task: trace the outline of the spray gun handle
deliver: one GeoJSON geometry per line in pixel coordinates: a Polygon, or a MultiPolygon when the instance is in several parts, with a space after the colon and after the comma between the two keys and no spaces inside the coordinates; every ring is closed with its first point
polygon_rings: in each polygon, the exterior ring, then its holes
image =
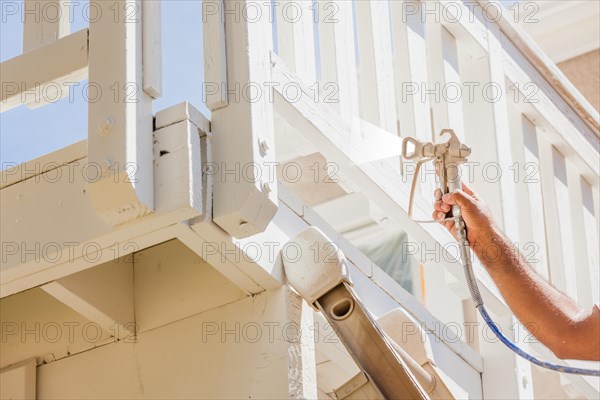
{"type": "MultiPolygon", "coordinates": [[[[459,164],[455,162],[451,162],[445,165],[446,181],[446,185],[448,193],[450,193],[461,188],[462,190],[459,171],[459,164]]],[[[452,205],[452,216],[456,217],[461,215],[461,211],[459,205],[452,205]]]]}

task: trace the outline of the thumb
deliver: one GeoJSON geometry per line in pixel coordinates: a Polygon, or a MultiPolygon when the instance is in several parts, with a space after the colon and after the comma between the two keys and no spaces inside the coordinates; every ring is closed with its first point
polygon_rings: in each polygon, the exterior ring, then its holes
{"type": "Polygon", "coordinates": [[[453,192],[443,195],[442,198],[443,202],[452,205],[457,205],[461,207],[466,206],[471,206],[473,199],[468,194],[461,190],[458,189],[453,192]]]}

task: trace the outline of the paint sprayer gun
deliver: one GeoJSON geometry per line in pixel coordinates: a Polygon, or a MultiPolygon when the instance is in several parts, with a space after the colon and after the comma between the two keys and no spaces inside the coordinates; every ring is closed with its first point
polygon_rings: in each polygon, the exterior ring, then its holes
{"type": "Polygon", "coordinates": [[[487,312],[480,294],[471,263],[470,246],[467,237],[467,228],[458,205],[452,205],[451,213],[442,219],[434,220],[415,220],[412,216],[414,194],[421,166],[425,162],[433,161],[439,181],[440,192],[436,191],[436,200],[440,200],[441,195],[461,189],[460,172],[460,166],[471,153],[471,149],[466,145],[460,142],[455,132],[451,129],[443,129],[439,136],[449,133],[450,137],[447,141],[442,143],[422,142],[411,137],[404,138],[402,144],[402,155],[404,159],[416,161],[415,171],[411,187],[409,199],[408,214],[409,219],[419,223],[428,223],[454,220],[460,252],[460,256],[464,271],[467,285],[474,303],[489,328],[493,331],[500,341],[518,355],[539,366],[552,370],[566,373],[582,375],[600,376],[600,371],[553,364],[540,360],[521,349],[504,336],[487,312]],[[413,147],[412,152],[408,150],[409,144],[413,147]]]}
{"type": "MultiPolygon", "coordinates": [[[[461,143],[453,130],[449,129],[441,130],[440,137],[449,132],[450,137],[448,141],[443,143],[422,142],[411,137],[406,137],[402,143],[402,155],[405,160],[416,160],[416,168],[411,188],[409,203],[409,218],[413,221],[412,213],[414,193],[421,165],[426,162],[430,161],[434,162],[437,175],[439,179],[441,194],[445,194],[461,187],[460,182],[459,165],[465,162],[471,151],[469,147],[461,143]],[[412,144],[413,148],[412,152],[408,153],[408,144],[412,144]]],[[[460,208],[455,205],[452,209],[452,216],[460,216],[460,208]]],[[[423,223],[430,222],[440,222],[444,220],[419,221],[414,221],[423,223]]]]}

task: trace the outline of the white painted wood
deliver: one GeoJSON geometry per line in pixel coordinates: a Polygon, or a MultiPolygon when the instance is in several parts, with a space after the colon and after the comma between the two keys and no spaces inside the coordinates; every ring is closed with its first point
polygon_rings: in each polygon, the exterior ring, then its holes
{"type": "Polygon", "coordinates": [[[96,102],[89,101],[88,114],[88,161],[100,167],[102,178],[87,185],[86,189],[98,215],[111,225],[117,225],[136,219],[153,211],[154,205],[152,138],[153,120],[150,96],[144,92],[142,57],[138,53],[142,48],[142,0],[118,0],[114,2],[96,2],[98,12],[105,16],[118,14],[118,18],[103,17],[90,20],[89,80],[102,93],[96,102]]]}
{"type": "Polygon", "coordinates": [[[142,35],[143,79],[143,88],[146,93],[155,99],[162,97],[162,47],[161,24],[161,8],[162,0],[143,0],[141,4],[142,8],[142,35]]]}
{"type": "MultiPolygon", "coordinates": [[[[479,372],[483,370],[480,357],[472,349],[450,330],[444,329],[442,322],[432,315],[415,297],[411,295],[396,282],[378,267],[374,265],[366,258],[353,258],[357,250],[352,251],[351,246],[309,207],[303,206],[302,222],[288,233],[292,237],[308,226],[316,226],[338,245],[349,261],[349,268],[351,279],[364,290],[378,291],[377,287],[384,291],[387,295],[376,296],[372,294],[365,294],[365,302],[371,311],[374,304],[381,300],[385,303],[387,298],[387,304],[400,304],[419,320],[435,337],[435,343],[443,342],[447,347],[445,351],[437,350],[443,353],[450,352],[455,352],[473,368],[479,372]],[[365,281],[365,277],[370,278],[370,282],[365,281]],[[389,295],[393,301],[389,303],[389,295]],[[372,275],[368,272],[372,271],[372,275]]],[[[354,364],[343,360],[350,356],[344,351],[345,356],[330,348],[319,345],[319,349],[327,354],[327,357],[343,367],[349,375],[348,379],[355,373],[354,364]]],[[[281,209],[295,203],[297,198],[293,193],[286,191],[280,192],[281,209]]],[[[319,325],[320,329],[319,337],[331,337],[331,333],[319,325]]],[[[317,323],[326,321],[318,315],[314,317],[317,323]]],[[[288,219],[296,219],[290,215],[288,219]]]]}
{"type": "Polygon", "coordinates": [[[2,178],[6,185],[2,190],[2,211],[19,218],[1,218],[1,230],[4,243],[1,273],[2,279],[1,293],[3,297],[62,277],[175,237],[183,228],[173,225],[194,218],[211,215],[211,201],[206,201],[202,196],[210,199],[211,175],[202,173],[202,157],[211,160],[210,141],[204,131],[210,123],[197,112],[185,105],[179,105],[158,114],[167,127],[156,131],[156,213],[134,223],[115,229],[98,217],[87,193],[87,183],[98,178],[98,166],[85,157],[85,141],[6,171],[2,178]],[[61,230],[51,229],[39,229],[40,226],[51,227],[61,226],[61,230]],[[47,208],[39,205],[39,198],[45,198],[47,208]],[[183,118],[183,122],[171,124],[167,122],[183,118]],[[203,127],[199,129],[188,117],[203,127]],[[169,152],[161,157],[161,151],[169,152]]]}
{"type": "Polygon", "coordinates": [[[388,2],[381,0],[355,2],[356,14],[356,23],[358,39],[358,51],[359,59],[358,63],[360,110],[362,118],[383,129],[395,135],[398,135],[394,78],[394,73],[391,54],[391,32],[388,2]]]}
{"type": "Polygon", "coordinates": [[[268,19],[270,3],[258,3],[245,0],[227,3],[233,8],[253,10],[263,16],[246,24],[238,22],[236,13],[226,15],[227,80],[230,93],[234,91],[238,98],[232,99],[230,95],[228,107],[212,112],[211,120],[214,134],[214,161],[219,169],[219,175],[214,177],[214,199],[213,218],[215,222],[230,234],[236,237],[246,237],[265,230],[277,210],[277,195],[276,178],[274,173],[274,135],[272,103],[271,99],[272,87],[264,84],[271,81],[269,66],[271,62],[269,53],[272,48],[272,31],[268,19]]]}
{"type": "MultiPolygon", "coordinates": [[[[546,128],[544,132],[550,142],[558,148],[567,158],[575,154],[578,160],[577,164],[586,178],[593,181],[600,173],[600,156],[598,150],[599,140],[588,126],[576,114],[544,78],[527,60],[509,40],[503,36],[502,45],[504,51],[505,63],[504,67],[506,76],[511,82],[509,89],[511,95],[516,96],[517,92],[523,96],[519,102],[519,106],[525,109],[534,108],[539,117],[531,120],[538,126],[546,128]]],[[[532,115],[528,111],[526,115],[532,115]]]]}
{"type": "MultiPolygon", "coordinates": [[[[436,362],[442,363],[446,372],[473,396],[480,392],[480,387],[471,381],[472,374],[483,369],[480,358],[460,337],[452,335],[453,331],[448,329],[411,295],[403,289],[391,278],[377,267],[372,265],[374,273],[370,280],[365,279],[365,260],[357,259],[348,264],[350,275],[360,296],[365,299],[365,303],[371,312],[378,316],[382,305],[395,307],[400,304],[415,316],[419,321],[435,338],[431,339],[435,346],[436,362]],[[446,365],[453,365],[454,371],[450,372],[445,369],[446,365]],[[387,295],[375,295],[379,290],[383,290],[387,295]],[[467,364],[458,361],[455,357],[461,357],[467,364]],[[460,363],[461,367],[457,368],[460,363]]],[[[351,255],[344,246],[343,240],[321,219],[316,216],[310,216],[314,213],[309,207],[305,207],[303,219],[307,224],[318,227],[337,243],[346,256],[351,255]]],[[[336,364],[341,366],[348,375],[347,379],[354,375],[355,367],[353,362],[348,363],[345,357],[350,357],[344,350],[341,355],[334,349],[322,345],[318,347],[325,353],[330,360],[335,360],[336,364]]],[[[294,201],[294,194],[288,193],[288,195],[280,200],[286,204],[294,201]]],[[[323,328],[319,333],[321,338],[326,337],[331,338],[330,332],[323,328]]],[[[315,316],[315,322],[324,322],[324,318],[315,316]]],[[[286,193],[281,191],[280,195],[286,193]]]]}
{"type": "Polygon", "coordinates": [[[227,82],[227,60],[225,30],[225,6],[223,0],[202,1],[203,44],[204,42],[204,84],[205,96],[204,100],[208,109],[215,111],[228,105],[227,82]]]}
{"type": "Polygon", "coordinates": [[[180,122],[186,120],[188,120],[199,128],[201,137],[210,134],[210,120],[201,112],[187,102],[183,102],[158,112],[155,114],[155,130],[158,130],[180,122]]]}
{"type": "MultiPolygon", "coordinates": [[[[467,163],[461,168],[462,180],[469,184],[479,194],[489,206],[496,220],[500,226],[515,212],[516,206],[504,206],[503,180],[508,180],[509,184],[514,184],[509,169],[512,163],[511,159],[512,153],[505,154],[500,151],[503,145],[509,145],[512,140],[506,122],[505,106],[506,98],[503,91],[505,86],[502,77],[502,65],[495,66],[495,71],[491,70],[492,56],[475,59],[462,48],[458,48],[458,54],[461,79],[472,87],[462,86],[462,104],[464,112],[464,143],[470,146],[472,150],[467,163]],[[488,92],[483,86],[487,84],[492,89],[488,92]],[[496,96],[494,104],[491,96],[496,96]]],[[[519,238],[511,238],[514,242],[519,238]]]]}
{"type": "MultiPolygon", "coordinates": [[[[428,88],[430,92],[429,100],[432,108],[434,135],[437,135],[443,129],[449,128],[454,130],[462,142],[465,137],[462,90],[456,39],[452,35],[440,22],[436,21],[438,17],[434,14],[426,14],[426,21],[428,58],[430,75],[428,88]]],[[[434,136],[435,141],[439,139],[434,136]]]]}
{"type": "Polygon", "coordinates": [[[278,41],[278,50],[279,56],[291,70],[295,72],[303,81],[309,85],[316,83],[316,71],[314,41],[314,28],[313,7],[312,2],[307,1],[287,0],[275,1],[278,41]]]}
{"type": "MultiPolygon", "coordinates": [[[[505,37],[509,40],[524,62],[520,65],[530,67],[543,79],[533,81],[539,83],[544,80],[552,83],[553,91],[563,102],[557,103],[571,107],[563,109],[569,113],[575,111],[574,121],[581,119],[591,130],[597,138],[600,134],[598,113],[580,93],[540,48],[523,28],[514,23],[514,17],[511,12],[507,12],[497,0],[477,0],[477,2],[444,0],[428,6],[421,2],[421,8],[428,8],[432,14],[436,14],[449,31],[456,37],[461,40],[476,59],[482,48],[487,50],[485,35],[485,21],[490,21],[499,27],[505,37]]],[[[411,6],[410,13],[415,6],[411,6]]],[[[593,136],[587,137],[593,139],[593,136]]]]}
{"type": "Polygon", "coordinates": [[[23,53],[30,51],[42,46],[47,45],[69,34],[71,17],[70,8],[70,2],[62,0],[24,0],[21,6],[23,10],[23,53]]]}
{"type": "Polygon", "coordinates": [[[521,196],[517,204],[525,204],[527,207],[518,207],[521,212],[519,219],[531,222],[519,224],[523,245],[522,252],[531,266],[543,277],[547,280],[549,279],[548,254],[546,235],[546,224],[544,216],[544,201],[542,195],[540,164],[536,128],[526,117],[515,109],[513,114],[511,130],[515,136],[515,147],[521,147],[519,154],[514,150],[512,152],[520,155],[512,172],[516,174],[519,188],[518,192],[521,196]]]}
{"type": "MultiPolygon", "coordinates": [[[[514,357],[486,326],[482,319],[478,317],[478,321],[483,328],[479,331],[481,336],[480,341],[480,350],[484,360],[485,367],[482,373],[483,398],[532,398],[531,393],[531,386],[527,387],[530,393],[522,387],[522,381],[518,379],[520,373],[519,366],[514,357]],[[525,395],[529,394],[529,397],[520,397],[522,392],[525,395]],[[498,379],[501,375],[504,379],[498,379]],[[511,371],[509,375],[507,371],[511,371]]],[[[511,329],[515,329],[512,315],[508,314],[502,316],[492,313],[492,319],[506,336],[514,340],[511,329]]],[[[519,347],[523,344],[521,340],[519,347]]]]}
{"type": "Polygon", "coordinates": [[[432,137],[432,130],[429,98],[424,92],[428,84],[428,73],[425,34],[425,25],[422,19],[421,10],[417,3],[406,0],[390,2],[392,18],[393,45],[397,111],[401,137],[411,136],[423,141],[430,141],[432,137]]]}
{"type": "Polygon", "coordinates": [[[589,270],[589,281],[591,285],[591,294],[593,303],[598,303],[600,295],[600,262],[598,242],[599,241],[598,232],[600,220],[598,209],[598,203],[594,201],[594,190],[588,182],[583,179],[582,186],[583,220],[584,222],[585,238],[587,249],[587,254],[589,270]]]}
{"type": "Polygon", "coordinates": [[[245,292],[238,287],[217,269],[218,264],[213,267],[178,240],[170,241],[135,253],[134,260],[136,323],[139,334],[193,315],[234,302],[247,296],[245,292]]]}
{"type": "MultiPolygon", "coordinates": [[[[572,228],[572,235],[570,239],[573,247],[573,259],[574,263],[571,265],[565,265],[565,269],[571,271],[570,273],[575,276],[577,296],[576,300],[582,307],[591,307],[594,303],[592,299],[590,276],[590,269],[586,236],[586,232],[584,222],[584,207],[582,195],[583,181],[581,176],[568,158],[565,162],[568,189],[569,213],[566,213],[570,221],[572,228]]],[[[566,205],[562,205],[563,211],[566,205]]]]}
{"type": "MultiPolygon", "coordinates": [[[[439,21],[467,50],[472,58],[478,59],[485,56],[488,50],[486,19],[482,17],[482,9],[472,2],[465,1],[442,0],[436,3],[436,7],[428,7],[435,10],[439,21]]],[[[422,6],[427,9],[427,5],[422,6]]]]}
{"type": "Polygon", "coordinates": [[[575,226],[570,213],[571,208],[579,206],[572,203],[569,197],[569,190],[567,166],[565,157],[557,149],[553,147],[552,154],[557,213],[559,226],[558,235],[562,249],[562,269],[565,279],[565,293],[576,301],[578,297],[577,282],[575,274],[572,268],[578,268],[574,266],[576,261],[574,242],[573,242],[575,226]]]}
{"type": "Polygon", "coordinates": [[[294,339],[289,341],[288,348],[288,355],[290,358],[290,367],[288,371],[289,398],[294,399],[313,399],[317,397],[317,383],[315,334],[314,313],[313,308],[288,286],[285,289],[287,318],[297,326],[297,333],[294,339]]]}
{"type": "MultiPolygon", "coordinates": [[[[445,251],[453,246],[448,243],[454,243],[449,234],[438,225],[430,224],[422,227],[407,218],[406,209],[408,205],[409,183],[380,163],[370,161],[379,158],[370,153],[370,146],[358,139],[349,142],[347,125],[327,109],[316,104],[307,97],[303,97],[304,101],[289,103],[278,93],[274,100],[277,112],[285,116],[306,137],[319,148],[329,161],[336,162],[340,169],[340,174],[356,184],[359,189],[370,194],[374,203],[388,214],[390,220],[400,229],[411,231],[414,240],[436,249],[435,241],[439,242],[449,269],[456,278],[462,281],[463,277],[462,268],[457,265],[454,257],[445,251]]],[[[498,293],[480,263],[475,260],[474,267],[482,285],[492,293],[498,293]]],[[[273,79],[282,85],[290,81],[295,81],[293,74],[276,64],[273,70],[273,79]]],[[[494,309],[502,305],[501,296],[497,295],[489,299],[488,305],[494,309]]],[[[416,212],[425,213],[425,206],[421,203],[415,203],[416,212]]]]}
{"type": "Polygon", "coordinates": [[[2,370],[0,370],[0,398],[4,399],[19,400],[26,400],[36,398],[36,361],[32,358],[2,370]]]}
{"type": "Polygon", "coordinates": [[[135,333],[136,328],[134,312],[134,278],[132,262],[126,257],[97,267],[88,269],[41,286],[44,291],[93,322],[97,323],[102,329],[118,339],[124,339],[135,333]]]}
{"type": "Polygon", "coordinates": [[[298,392],[290,392],[289,371],[298,367],[302,361],[292,351],[296,333],[289,327],[299,323],[297,316],[288,314],[286,307],[286,288],[242,299],[236,302],[139,334],[136,343],[118,342],[59,361],[41,366],[38,371],[38,397],[47,399],[71,397],[83,399],[136,397],[147,396],[155,398],[289,398],[298,392]],[[107,364],[118,365],[118,368],[106,368],[107,364]]]}
{"type": "MultiPolygon", "coordinates": [[[[200,256],[217,269],[225,276],[248,294],[255,294],[264,291],[264,287],[257,283],[258,278],[247,269],[242,270],[234,261],[230,259],[232,254],[236,254],[236,250],[233,245],[226,241],[209,240],[199,234],[188,226],[184,225],[177,230],[176,237],[190,249],[200,256]],[[225,252],[226,249],[230,249],[229,253],[225,252]]],[[[260,277],[267,280],[275,288],[279,282],[261,273],[260,277]]],[[[219,229],[217,225],[213,229],[219,229]]],[[[237,260],[241,258],[239,254],[237,260]]],[[[255,272],[253,267],[252,272],[255,272]]]]}
{"type": "Polygon", "coordinates": [[[555,176],[553,154],[554,148],[549,144],[545,138],[545,132],[539,128],[536,135],[539,152],[539,157],[542,192],[544,205],[544,211],[546,230],[546,236],[548,248],[549,272],[550,281],[559,291],[566,292],[566,279],[564,269],[564,263],[563,254],[565,250],[561,238],[561,227],[558,214],[558,207],[559,205],[555,189],[555,176]]]}
{"type": "Polygon", "coordinates": [[[156,207],[156,212],[169,212],[175,210],[189,209],[189,218],[200,216],[203,210],[202,187],[202,171],[203,161],[201,157],[200,130],[188,120],[185,120],[158,130],[154,132],[154,175],[156,182],[154,186],[156,207]]]}
{"type": "Polygon", "coordinates": [[[29,179],[42,179],[42,174],[59,168],[68,164],[85,158],[87,147],[86,141],[79,141],[56,152],[49,153],[35,159],[19,164],[12,162],[3,162],[0,174],[0,190],[10,186],[29,179]]]}
{"type": "Polygon", "coordinates": [[[353,16],[352,3],[344,0],[338,1],[321,0],[317,2],[318,9],[318,25],[320,42],[321,90],[322,101],[338,111],[342,118],[350,123],[352,134],[357,134],[357,124],[354,120],[359,118],[357,73],[356,62],[356,53],[353,39],[355,32],[353,16]]]}
{"type": "Polygon", "coordinates": [[[2,326],[3,339],[1,345],[0,368],[5,368],[31,358],[35,359],[37,365],[58,360],[116,340],[111,336],[111,332],[103,330],[98,324],[86,318],[39,288],[33,289],[18,293],[0,300],[0,319],[2,326]]]}
{"type": "MultiPolygon", "coordinates": [[[[485,100],[492,112],[491,129],[495,138],[495,144],[498,162],[502,171],[514,163],[511,149],[511,145],[515,138],[509,130],[509,124],[507,98],[504,94],[506,86],[500,30],[494,24],[488,24],[487,28],[488,50],[488,63],[489,82],[497,87],[498,95],[485,100]]],[[[520,242],[518,222],[514,216],[517,208],[516,187],[513,177],[503,171],[502,175],[499,181],[501,199],[503,228],[505,232],[513,241],[520,242]]]]}
{"type": "Polygon", "coordinates": [[[2,72],[2,84],[0,90],[0,112],[7,111],[24,103],[34,107],[56,102],[69,94],[69,84],[74,84],[86,78],[88,67],[88,30],[84,29],[36,49],[3,62],[0,65],[2,72]],[[38,67],[44,64],[44,68],[38,67]]]}
{"type": "MultiPolygon", "coordinates": [[[[571,114],[573,109],[576,115],[572,121],[582,120],[593,132],[584,132],[583,136],[589,140],[600,135],[599,118],[598,113],[565,76],[554,62],[552,62],[524,29],[519,26],[509,17],[509,13],[503,13],[497,22],[503,33],[515,47],[526,62],[520,64],[526,68],[525,63],[529,64],[540,74],[541,80],[536,77],[533,81],[537,83],[546,82],[552,82],[552,92],[558,95],[564,102],[558,102],[564,113],[571,114]],[[563,105],[569,105],[565,109],[563,105]]],[[[502,9],[502,5],[497,0],[476,0],[484,9],[490,5],[492,10],[502,9]]],[[[573,139],[577,137],[569,135],[573,139]]]]}

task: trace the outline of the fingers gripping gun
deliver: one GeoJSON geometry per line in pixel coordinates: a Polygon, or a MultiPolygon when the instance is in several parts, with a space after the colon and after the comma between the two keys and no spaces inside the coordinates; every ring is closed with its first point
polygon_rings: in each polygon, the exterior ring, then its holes
{"type": "Polygon", "coordinates": [[[409,199],[408,215],[411,220],[421,223],[438,222],[453,220],[456,228],[458,242],[467,285],[476,307],[484,320],[500,341],[518,355],[538,366],[560,372],[581,375],[600,376],[600,371],[554,364],[540,360],[524,351],[512,342],[500,331],[487,312],[480,294],[473,271],[470,255],[470,247],[467,237],[467,228],[461,214],[461,208],[457,205],[452,205],[451,216],[437,220],[423,221],[415,221],[412,216],[414,193],[421,165],[429,160],[434,162],[440,185],[440,191],[436,191],[436,200],[440,200],[442,195],[461,188],[459,165],[465,162],[471,151],[469,147],[461,143],[453,130],[449,129],[442,129],[440,136],[449,133],[450,137],[447,142],[441,143],[422,142],[410,137],[404,139],[402,145],[402,155],[404,159],[417,161],[409,199]],[[409,143],[414,146],[414,150],[409,153],[408,148],[409,143]]]}
{"type": "Polygon", "coordinates": [[[440,143],[422,142],[411,137],[406,137],[402,144],[402,155],[404,159],[417,161],[410,193],[408,214],[410,219],[418,223],[440,222],[454,220],[462,261],[470,292],[477,307],[483,304],[479,291],[476,285],[471,263],[469,243],[467,239],[467,229],[461,214],[461,208],[457,205],[452,205],[451,216],[439,220],[417,221],[413,219],[412,214],[415,189],[421,165],[426,162],[433,161],[439,181],[439,191],[436,191],[436,200],[440,200],[442,195],[461,188],[459,165],[465,162],[471,151],[470,147],[460,142],[453,129],[444,129],[440,132],[439,137],[449,134],[449,139],[445,142],[440,143]],[[414,148],[411,153],[407,148],[410,143],[414,148]]]}

